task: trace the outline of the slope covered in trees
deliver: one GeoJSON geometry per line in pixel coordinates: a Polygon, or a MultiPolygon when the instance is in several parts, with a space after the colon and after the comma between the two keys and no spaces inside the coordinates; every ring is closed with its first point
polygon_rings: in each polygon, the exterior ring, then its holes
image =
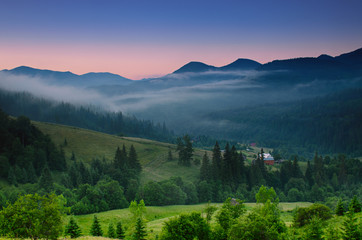
{"type": "Polygon", "coordinates": [[[147,138],[169,142],[173,139],[173,133],[167,129],[167,127],[158,123],[156,124],[151,121],[145,120],[140,120],[134,117],[123,115],[122,112],[106,112],[91,106],[86,107],[82,106],[77,107],[77,106],[67,103],[58,103],[35,97],[28,93],[13,93],[0,90],[0,107],[8,114],[14,116],[19,116],[24,115],[35,121],[41,121],[62,124],[84,128],[112,134],[147,138]]]}
{"type": "Polygon", "coordinates": [[[217,135],[221,138],[227,138],[249,142],[256,142],[262,146],[268,146],[274,148],[283,148],[292,150],[297,154],[301,154],[312,153],[316,151],[326,154],[333,153],[343,153],[358,156],[362,155],[362,126],[359,121],[362,117],[362,89],[351,89],[340,93],[316,98],[285,103],[271,104],[240,108],[227,111],[217,112],[207,115],[208,119],[230,121],[229,127],[224,130],[222,134],[210,131],[210,135],[217,135]]]}

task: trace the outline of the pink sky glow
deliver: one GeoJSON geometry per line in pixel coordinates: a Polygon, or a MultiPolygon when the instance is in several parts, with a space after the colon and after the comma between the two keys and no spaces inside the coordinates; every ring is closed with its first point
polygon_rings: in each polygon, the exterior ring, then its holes
{"type": "Polygon", "coordinates": [[[154,45],[150,46],[138,45],[127,45],[121,46],[113,44],[108,45],[74,44],[60,44],[58,43],[53,45],[49,44],[23,44],[19,46],[19,44],[0,44],[0,69],[11,69],[20,66],[28,66],[41,69],[46,69],[58,71],[70,71],[77,74],[83,74],[89,72],[111,72],[128,78],[137,80],[148,77],[156,77],[168,74],[174,71],[190,61],[197,61],[216,66],[222,66],[230,63],[234,61],[238,58],[247,58],[252,59],[261,63],[265,63],[277,59],[283,59],[299,57],[316,57],[323,53],[335,56],[346,52],[356,50],[352,48],[338,49],[334,49],[327,45],[313,48],[305,46],[300,46],[300,48],[296,48],[281,46],[256,46],[228,45],[224,46],[214,45],[196,45],[180,46],[154,45]]]}

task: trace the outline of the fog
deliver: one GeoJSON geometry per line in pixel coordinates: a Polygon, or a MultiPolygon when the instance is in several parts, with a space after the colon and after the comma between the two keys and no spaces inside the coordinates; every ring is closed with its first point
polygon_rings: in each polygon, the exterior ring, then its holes
{"type": "Polygon", "coordinates": [[[138,118],[152,120],[156,122],[165,122],[167,126],[179,133],[190,132],[207,134],[211,131],[218,131],[225,127],[234,128],[247,127],[240,123],[230,122],[227,117],[214,119],[212,115],[223,111],[230,115],[234,109],[295,100],[322,95],[339,89],[357,86],[361,86],[361,78],[355,79],[339,79],[332,82],[328,79],[304,78],[296,80],[285,71],[261,71],[217,72],[196,73],[170,74],[160,78],[136,81],[126,86],[118,85],[105,85],[97,87],[75,86],[64,85],[55,81],[38,77],[31,77],[23,75],[14,75],[4,72],[0,72],[0,88],[7,91],[18,92],[27,92],[41,98],[78,105],[91,105],[106,111],[120,111],[129,115],[134,115],[138,118]]]}

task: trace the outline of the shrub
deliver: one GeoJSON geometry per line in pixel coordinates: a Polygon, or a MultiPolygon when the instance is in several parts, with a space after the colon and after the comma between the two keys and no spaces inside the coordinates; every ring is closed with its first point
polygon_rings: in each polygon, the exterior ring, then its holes
{"type": "Polygon", "coordinates": [[[294,217],[294,225],[298,227],[301,227],[311,222],[312,218],[316,217],[322,220],[326,220],[331,218],[332,216],[330,208],[322,204],[315,203],[309,207],[305,208],[298,208],[294,217]]]}

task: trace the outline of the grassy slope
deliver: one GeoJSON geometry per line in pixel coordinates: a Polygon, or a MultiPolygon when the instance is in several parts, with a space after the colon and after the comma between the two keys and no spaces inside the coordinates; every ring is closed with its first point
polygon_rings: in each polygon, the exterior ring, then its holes
{"type": "MultiPolygon", "coordinates": [[[[145,217],[147,220],[147,231],[150,236],[154,236],[160,233],[162,229],[163,223],[170,218],[178,215],[184,213],[189,213],[194,211],[201,212],[205,208],[206,204],[199,204],[195,205],[181,205],[175,206],[153,207],[146,207],[147,211],[145,217]]],[[[108,228],[109,223],[112,222],[115,226],[118,221],[121,221],[124,226],[128,227],[128,225],[131,215],[128,209],[123,209],[119,210],[115,210],[99,213],[96,214],[101,223],[103,231],[106,235],[108,228]]],[[[294,203],[280,203],[280,207],[282,211],[281,217],[283,221],[285,221],[288,226],[292,220],[292,213],[291,211],[297,207],[307,207],[311,205],[311,203],[299,202],[294,203]]],[[[93,219],[94,214],[85,215],[75,216],[75,218],[83,232],[83,235],[89,235],[90,229],[93,219]]],[[[257,204],[253,203],[245,203],[247,210],[252,209],[257,204]]],[[[223,204],[212,204],[219,207],[223,204]]],[[[65,220],[68,222],[68,219],[65,220]]]]}
{"type": "MultiPolygon", "coordinates": [[[[73,151],[77,159],[88,163],[94,158],[102,159],[104,158],[109,161],[113,160],[116,149],[124,144],[128,150],[133,143],[143,168],[141,179],[144,184],[150,180],[160,181],[167,179],[172,176],[179,176],[186,180],[191,181],[196,180],[199,173],[199,166],[185,167],[177,165],[177,159],[176,146],[172,144],[158,142],[145,139],[125,137],[120,137],[99,132],[73,127],[61,125],[39,122],[33,122],[34,125],[40,129],[43,133],[48,134],[57,145],[63,145],[65,138],[68,144],[64,148],[67,160],[70,158],[73,151]],[[173,155],[174,161],[167,161],[168,151],[170,148],[173,155]]],[[[194,158],[201,160],[204,152],[196,149],[194,153],[194,158]]]]}

